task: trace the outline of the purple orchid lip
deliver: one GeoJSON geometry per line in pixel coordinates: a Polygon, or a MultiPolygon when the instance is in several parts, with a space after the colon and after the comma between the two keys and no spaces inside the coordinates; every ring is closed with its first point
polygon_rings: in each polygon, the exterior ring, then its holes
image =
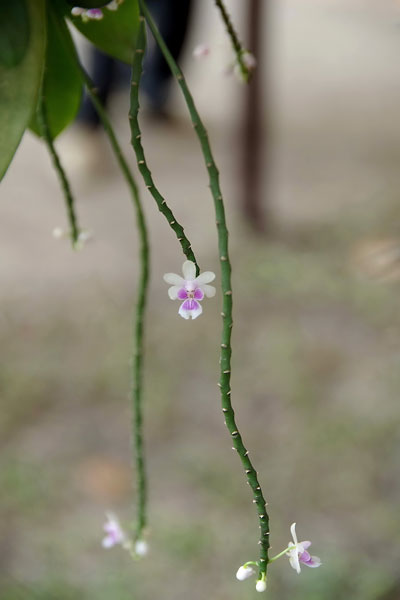
{"type": "Polygon", "coordinates": [[[306,563],[310,561],[311,560],[311,556],[305,549],[305,551],[300,554],[302,555],[299,555],[299,560],[304,563],[306,563]]]}
{"type": "Polygon", "coordinates": [[[182,309],[188,311],[193,311],[198,310],[200,306],[197,300],[191,299],[187,299],[182,305],[182,309]]]}

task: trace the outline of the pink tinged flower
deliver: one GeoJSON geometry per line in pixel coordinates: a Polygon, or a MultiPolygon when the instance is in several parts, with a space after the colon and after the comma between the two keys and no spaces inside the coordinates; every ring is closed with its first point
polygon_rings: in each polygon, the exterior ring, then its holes
{"type": "MultiPolygon", "coordinates": [[[[253,54],[245,50],[241,55],[241,61],[247,70],[250,74],[254,71],[257,65],[257,62],[253,54]]],[[[241,64],[237,59],[233,67],[233,70],[237,78],[241,81],[245,81],[246,79],[245,75],[243,74],[241,64]]]]}
{"type": "Polygon", "coordinates": [[[242,565],[238,570],[236,574],[236,578],[240,581],[243,581],[255,574],[255,570],[250,566],[242,565]]]}
{"type": "Polygon", "coordinates": [[[287,554],[291,567],[299,574],[301,571],[300,563],[312,568],[316,568],[321,565],[321,561],[319,557],[310,555],[307,550],[311,546],[311,542],[309,541],[298,542],[296,534],[296,523],[293,523],[290,528],[293,540],[294,541],[289,542],[287,554]]]}
{"type": "Polygon", "coordinates": [[[194,48],[193,53],[192,52],[194,58],[199,59],[204,58],[210,54],[210,47],[205,44],[199,44],[194,48]]]}
{"type": "Polygon", "coordinates": [[[86,14],[87,18],[91,20],[100,20],[103,18],[103,14],[102,10],[98,8],[93,8],[95,9],[88,9],[85,14],[86,14]]]}
{"type": "Polygon", "coordinates": [[[213,297],[216,292],[215,287],[208,284],[215,279],[215,274],[209,271],[203,272],[196,278],[196,265],[191,261],[185,261],[182,268],[183,277],[173,273],[168,273],[164,275],[164,280],[172,286],[168,291],[169,297],[174,300],[178,299],[183,301],[178,312],[184,319],[197,318],[202,312],[202,307],[200,302],[205,297],[213,297]]]}
{"type": "Polygon", "coordinates": [[[257,63],[256,59],[253,54],[247,51],[245,51],[242,56],[242,61],[249,71],[253,71],[256,67],[257,63]]]}
{"type": "Polygon", "coordinates": [[[71,10],[71,14],[74,16],[81,16],[83,22],[87,22],[90,20],[100,20],[103,18],[103,14],[102,10],[98,8],[88,9],[83,8],[79,7],[73,7],[71,10]]]}
{"type": "Polygon", "coordinates": [[[126,536],[122,529],[118,520],[113,514],[107,513],[107,520],[103,528],[106,534],[102,541],[102,546],[107,549],[119,544],[124,545],[127,541],[126,536]]]}

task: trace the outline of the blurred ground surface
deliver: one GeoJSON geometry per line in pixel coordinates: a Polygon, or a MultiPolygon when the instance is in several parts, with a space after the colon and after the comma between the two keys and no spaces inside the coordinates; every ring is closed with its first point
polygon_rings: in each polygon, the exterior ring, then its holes
{"type": "MultiPolygon", "coordinates": [[[[237,213],[237,150],[236,125],[240,87],[234,81],[220,80],[221,60],[193,65],[189,56],[186,63],[210,130],[226,196],[235,271],[235,312],[233,398],[241,427],[265,488],[271,512],[273,553],[287,545],[290,522],[297,521],[299,538],[311,538],[325,566],[297,577],[284,560],[270,571],[269,598],[277,600],[398,599],[399,524],[399,466],[400,317],[398,312],[400,143],[398,54],[400,50],[400,5],[387,1],[285,0],[273,5],[273,179],[269,192],[276,232],[270,239],[254,238],[237,213]]],[[[179,270],[182,259],[175,242],[147,194],[143,193],[153,241],[153,265],[147,335],[146,434],[150,483],[151,558],[133,565],[119,550],[106,552],[99,547],[104,510],[112,508],[128,521],[131,517],[128,389],[131,316],[137,270],[137,240],[129,197],[104,140],[97,141],[92,163],[85,159],[85,142],[74,131],[59,142],[73,180],[82,225],[94,230],[96,238],[80,253],[71,252],[67,242],[52,240],[51,230],[64,222],[62,198],[44,148],[27,135],[1,188],[0,221],[0,392],[2,409],[0,415],[0,596],[2,600],[110,600],[247,599],[255,596],[252,582],[236,583],[233,573],[242,562],[256,558],[258,529],[251,500],[219,410],[217,381],[220,296],[204,303],[204,316],[192,323],[177,317],[177,305],[168,300],[161,273],[179,270]]],[[[194,133],[177,103],[174,123],[143,122],[144,142],[157,181],[185,226],[203,268],[218,270],[212,207],[194,133]]],[[[129,154],[125,102],[118,97],[113,108],[115,123],[129,154]]],[[[197,17],[203,28],[213,17],[203,6],[197,17]]],[[[219,42],[222,29],[215,25],[210,35],[219,42]]],[[[205,37],[194,31],[189,47],[205,37]]]]}

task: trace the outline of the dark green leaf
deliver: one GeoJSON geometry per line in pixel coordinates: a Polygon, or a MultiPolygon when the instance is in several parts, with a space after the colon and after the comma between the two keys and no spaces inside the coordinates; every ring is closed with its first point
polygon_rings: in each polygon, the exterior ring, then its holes
{"type": "Polygon", "coordinates": [[[0,0],[0,64],[7,67],[12,67],[17,65],[23,58],[28,47],[30,30],[29,23],[29,12],[27,6],[27,0],[14,0],[10,1],[0,0]]]}
{"type": "Polygon", "coordinates": [[[4,176],[28,124],[36,104],[43,71],[46,36],[46,23],[44,5],[44,0],[36,0],[28,2],[30,29],[29,43],[24,56],[20,63],[12,69],[0,64],[0,179],[4,176]]]}
{"type": "Polygon", "coordinates": [[[110,0],[67,0],[68,3],[73,7],[78,5],[80,7],[88,9],[95,8],[100,8],[104,6],[110,2],[110,0]]]}
{"type": "Polygon", "coordinates": [[[133,57],[133,51],[135,46],[139,20],[138,0],[124,0],[120,5],[116,11],[111,11],[106,8],[102,8],[104,16],[102,20],[94,20],[84,23],[81,17],[73,17],[71,14],[71,6],[64,0],[59,0],[59,6],[63,7],[63,11],[72,21],[79,31],[101,50],[122,61],[131,64],[133,57]]]}
{"type": "MultiPolygon", "coordinates": [[[[80,106],[82,91],[82,84],[79,69],[76,58],[76,51],[65,21],[49,5],[48,12],[48,28],[45,70],[43,84],[43,93],[47,118],[51,135],[53,139],[75,118],[80,106]]],[[[31,122],[30,127],[36,134],[41,135],[41,128],[36,113],[31,122]]]]}

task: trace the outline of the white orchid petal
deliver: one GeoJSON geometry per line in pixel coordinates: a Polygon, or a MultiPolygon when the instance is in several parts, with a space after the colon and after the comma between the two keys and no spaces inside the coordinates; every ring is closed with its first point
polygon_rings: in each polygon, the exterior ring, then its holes
{"type": "Polygon", "coordinates": [[[311,556],[311,561],[313,562],[307,563],[303,563],[307,566],[311,568],[316,568],[320,566],[321,566],[322,563],[320,558],[316,556],[311,556]]]}
{"type": "Polygon", "coordinates": [[[195,279],[195,283],[199,286],[210,283],[211,282],[215,279],[215,274],[210,271],[206,271],[202,273],[195,279]]]}
{"type": "Polygon", "coordinates": [[[296,523],[292,523],[291,527],[290,528],[291,533],[294,544],[297,545],[298,542],[296,532],[296,523]]]}
{"type": "Polygon", "coordinates": [[[164,281],[170,285],[183,287],[185,282],[183,278],[180,276],[176,274],[172,273],[165,273],[163,277],[164,281]]]}
{"type": "Polygon", "coordinates": [[[191,316],[193,320],[195,319],[202,314],[203,310],[201,305],[202,304],[198,303],[198,307],[195,309],[191,311],[191,316]]]}
{"type": "Polygon", "coordinates": [[[196,277],[196,268],[195,264],[191,261],[186,261],[183,263],[182,270],[185,281],[194,281],[196,277]]]}
{"type": "Polygon", "coordinates": [[[174,300],[177,299],[178,295],[178,292],[181,288],[181,286],[175,285],[177,286],[173,286],[168,289],[168,294],[170,298],[170,299],[174,300]]]}
{"type": "Polygon", "coordinates": [[[301,569],[299,560],[297,550],[290,552],[289,560],[290,564],[295,571],[299,574],[301,573],[301,569]]]}
{"type": "Polygon", "coordinates": [[[216,292],[216,288],[214,286],[208,285],[201,285],[200,288],[203,292],[205,296],[210,298],[215,296],[216,292]]]}

